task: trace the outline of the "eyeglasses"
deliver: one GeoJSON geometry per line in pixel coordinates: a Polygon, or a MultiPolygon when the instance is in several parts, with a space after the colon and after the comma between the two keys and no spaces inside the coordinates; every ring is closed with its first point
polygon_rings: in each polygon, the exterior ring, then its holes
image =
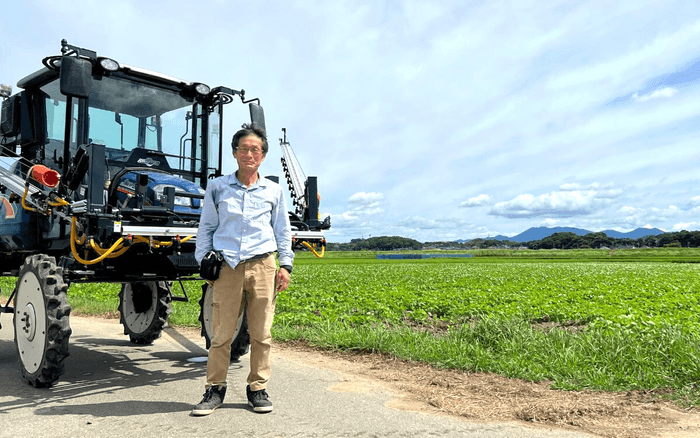
{"type": "Polygon", "coordinates": [[[238,147],[236,151],[237,153],[245,155],[246,154],[250,152],[253,156],[257,156],[261,154],[262,150],[259,148],[254,148],[248,149],[250,148],[238,147]]]}

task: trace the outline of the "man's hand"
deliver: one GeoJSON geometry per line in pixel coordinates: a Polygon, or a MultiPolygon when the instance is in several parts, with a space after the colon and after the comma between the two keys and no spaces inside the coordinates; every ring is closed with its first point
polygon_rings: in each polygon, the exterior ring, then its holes
{"type": "Polygon", "coordinates": [[[277,291],[282,291],[286,290],[289,284],[290,280],[290,275],[288,271],[284,268],[280,268],[276,276],[277,291]]]}

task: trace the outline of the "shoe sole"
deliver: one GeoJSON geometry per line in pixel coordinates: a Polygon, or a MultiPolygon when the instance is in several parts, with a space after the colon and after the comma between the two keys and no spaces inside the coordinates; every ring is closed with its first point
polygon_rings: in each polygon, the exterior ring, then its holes
{"type": "Polygon", "coordinates": [[[202,410],[198,410],[194,409],[192,412],[192,415],[195,416],[205,416],[210,414],[214,412],[219,406],[216,407],[212,409],[202,410]]]}
{"type": "Polygon", "coordinates": [[[273,406],[255,407],[252,402],[248,402],[248,404],[255,412],[262,413],[267,413],[272,411],[273,410],[273,406]]]}

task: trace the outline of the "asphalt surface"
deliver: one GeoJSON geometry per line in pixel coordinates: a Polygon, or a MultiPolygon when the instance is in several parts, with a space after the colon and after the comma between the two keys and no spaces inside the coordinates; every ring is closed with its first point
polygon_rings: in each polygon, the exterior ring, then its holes
{"type": "Polygon", "coordinates": [[[230,366],[226,399],[222,407],[207,417],[190,417],[192,406],[200,401],[204,390],[206,367],[206,352],[203,339],[185,335],[169,327],[152,346],[139,346],[130,343],[116,320],[71,317],[72,335],[65,373],[52,389],[35,389],[21,378],[15,345],[11,315],[1,314],[0,321],[0,437],[189,437],[222,434],[229,436],[290,437],[483,437],[494,438],[517,437],[583,437],[587,435],[557,430],[532,429],[519,424],[474,423],[458,418],[393,409],[389,406],[396,395],[384,389],[356,392],[329,390],[343,379],[337,372],[309,365],[282,355],[273,355],[273,375],[268,390],[274,405],[274,412],[258,415],[248,408],[245,397],[245,381],[248,371],[248,355],[230,366]]]}

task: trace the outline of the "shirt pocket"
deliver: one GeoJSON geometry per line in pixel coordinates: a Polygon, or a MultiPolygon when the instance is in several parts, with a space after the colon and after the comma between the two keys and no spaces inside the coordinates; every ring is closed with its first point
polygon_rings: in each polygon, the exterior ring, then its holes
{"type": "Polygon", "coordinates": [[[251,209],[250,216],[252,221],[263,223],[269,223],[271,219],[271,214],[273,206],[272,202],[265,199],[257,198],[253,198],[250,203],[251,209]]]}
{"type": "Polygon", "coordinates": [[[242,201],[238,199],[227,199],[221,201],[217,204],[217,208],[219,212],[219,214],[225,216],[223,217],[240,216],[242,213],[242,201]]]}

